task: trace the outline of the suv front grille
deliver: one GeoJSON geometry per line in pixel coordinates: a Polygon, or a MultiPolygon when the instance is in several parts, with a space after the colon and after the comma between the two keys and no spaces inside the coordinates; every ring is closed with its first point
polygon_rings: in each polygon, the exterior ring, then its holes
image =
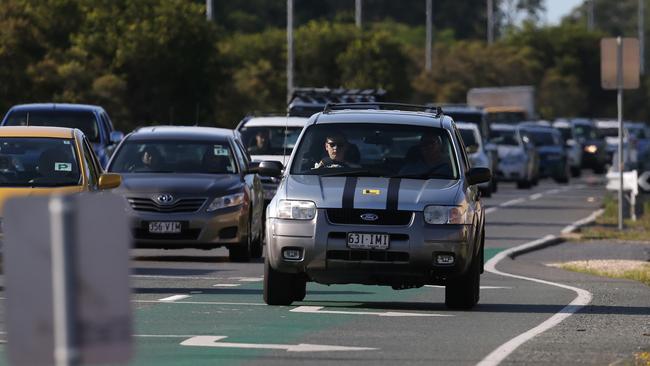
{"type": "Polygon", "coordinates": [[[350,209],[342,208],[340,209],[327,209],[327,216],[329,221],[334,224],[365,225],[388,225],[405,226],[410,224],[413,215],[412,211],[383,210],[359,209],[350,209]],[[373,221],[367,221],[360,218],[365,214],[372,214],[377,216],[377,219],[373,221]]]}
{"type": "Polygon", "coordinates": [[[149,198],[136,198],[132,197],[127,199],[133,209],[137,211],[157,212],[166,213],[172,213],[195,212],[199,210],[205,202],[206,198],[184,198],[178,199],[178,201],[169,205],[161,205],[149,198]]]}
{"type": "Polygon", "coordinates": [[[327,260],[359,261],[392,262],[409,262],[409,254],[405,252],[385,251],[361,250],[329,250],[327,253],[327,260]]]}

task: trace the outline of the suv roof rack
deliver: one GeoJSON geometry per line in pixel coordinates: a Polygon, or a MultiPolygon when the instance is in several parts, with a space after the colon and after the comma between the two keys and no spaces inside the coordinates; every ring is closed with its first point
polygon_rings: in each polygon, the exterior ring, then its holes
{"type": "Polygon", "coordinates": [[[430,106],[410,104],[398,103],[376,102],[360,102],[356,103],[328,103],[322,112],[326,114],[336,110],[362,109],[395,110],[404,110],[425,112],[434,114],[437,119],[443,115],[443,109],[439,106],[430,106]]]}
{"type": "Polygon", "coordinates": [[[325,88],[301,87],[293,90],[292,96],[288,106],[288,114],[291,116],[299,116],[308,117],[315,113],[322,111],[325,106],[330,103],[378,102],[382,101],[386,93],[384,89],[353,89],[339,88],[335,89],[325,88]]]}

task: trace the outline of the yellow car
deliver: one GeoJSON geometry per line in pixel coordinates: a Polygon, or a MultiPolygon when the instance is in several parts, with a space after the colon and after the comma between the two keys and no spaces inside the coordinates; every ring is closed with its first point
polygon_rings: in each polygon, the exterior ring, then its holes
{"type": "Polygon", "coordinates": [[[87,139],[81,131],[76,129],[53,127],[19,126],[21,127],[0,127],[0,217],[3,217],[3,207],[6,200],[12,197],[71,193],[117,188],[121,183],[121,175],[104,173],[87,139]]]}

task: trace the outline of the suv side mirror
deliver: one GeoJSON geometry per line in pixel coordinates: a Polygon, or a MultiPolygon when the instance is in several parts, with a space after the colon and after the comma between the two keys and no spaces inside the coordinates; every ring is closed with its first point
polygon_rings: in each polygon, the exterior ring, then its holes
{"type": "Polygon", "coordinates": [[[469,170],[466,174],[466,178],[469,185],[473,185],[482,183],[489,182],[492,177],[491,172],[489,168],[481,167],[474,167],[469,170]]]}
{"type": "Polygon", "coordinates": [[[124,137],[124,134],[120,131],[112,131],[110,135],[110,141],[112,144],[116,144],[120,142],[124,137]]]}
{"type": "Polygon", "coordinates": [[[259,163],[257,169],[257,173],[260,175],[265,176],[278,177],[282,175],[282,171],[284,167],[283,164],[277,161],[263,161],[259,163]]]}

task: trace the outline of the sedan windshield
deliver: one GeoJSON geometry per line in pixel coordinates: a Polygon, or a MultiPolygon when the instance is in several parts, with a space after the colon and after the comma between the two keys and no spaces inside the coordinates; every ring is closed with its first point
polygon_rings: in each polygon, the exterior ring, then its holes
{"type": "Polygon", "coordinates": [[[540,131],[522,130],[522,134],[528,138],[535,146],[545,146],[560,145],[559,137],[550,132],[540,131]]]}
{"type": "Polygon", "coordinates": [[[459,171],[453,146],[448,132],[443,129],[424,126],[352,123],[340,124],[313,125],[306,130],[293,159],[291,169],[292,174],[335,176],[398,177],[424,179],[432,178],[451,179],[458,179],[459,171]]]}
{"type": "Polygon", "coordinates": [[[93,112],[87,111],[52,110],[36,110],[32,111],[19,111],[13,112],[9,115],[5,124],[7,126],[22,126],[26,125],[76,128],[82,131],[91,142],[100,142],[98,123],[93,112]]]}
{"type": "Polygon", "coordinates": [[[492,138],[492,142],[498,145],[504,145],[517,146],[519,145],[519,141],[515,130],[492,130],[491,134],[492,138]]]}
{"type": "Polygon", "coordinates": [[[2,137],[0,141],[0,186],[7,187],[42,187],[75,186],[80,184],[80,170],[73,139],[47,138],[19,137],[6,138],[2,137]]]}
{"type": "Polygon", "coordinates": [[[303,127],[244,127],[241,131],[242,137],[248,151],[250,155],[289,155],[291,152],[303,127]]]}
{"type": "Polygon", "coordinates": [[[461,128],[460,127],[459,131],[466,147],[473,146],[477,146],[480,144],[479,143],[474,132],[474,130],[461,128]]]}
{"type": "Polygon", "coordinates": [[[237,172],[236,166],[231,148],[226,140],[222,141],[188,141],[132,140],[126,142],[117,150],[108,171],[119,173],[190,173],[213,174],[232,174],[237,172]]]}

